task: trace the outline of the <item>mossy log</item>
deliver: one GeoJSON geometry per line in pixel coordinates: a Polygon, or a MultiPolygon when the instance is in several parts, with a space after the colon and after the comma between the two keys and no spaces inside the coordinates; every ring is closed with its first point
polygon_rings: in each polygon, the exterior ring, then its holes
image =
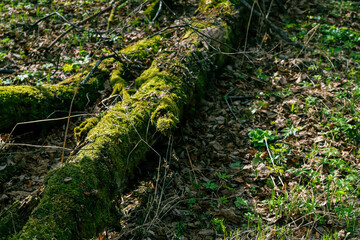
{"type": "MultiPolygon", "coordinates": [[[[122,89],[123,100],[115,105],[105,113],[101,117],[92,127],[79,150],[61,167],[50,172],[45,179],[45,190],[38,206],[33,210],[29,219],[20,232],[14,235],[11,239],[80,239],[93,236],[108,226],[116,224],[116,215],[112,203],[116,191],[123,188],[128,178],[141,160],[145,160],[145,154],[161,135],[169,135],[176,127],[183,113],[184,106],[194,99],[195,93],[201,93],[206,83],[207,75],[211,68],[208,61],[212,58],[212,64],[224,64],[224,58],[213,54],[212,50],[208,48],[209,42],[226,42],[227,46],[231,45],[232,26],[217,18],[216,23],[210,23],[205,20],[199,20],[197,29],[201,29],[209,35],[211,40],[205,44],[201,36],[191,28],[182,39],[182,49],[175,54],[163,53],[154,60],[150,68],[145,71],[134,81],[139,90],[133,95],[126,94],[126,89],[122,89]]],[[[214,13],[216,8],[223,1],[211,1],[212,6],[208,8],[203,6],[199,8],[214,13]]],[[[227,51],[225,47],[219,46],[219,50],[227,51]]],[[[202,5],[209,1],[201,1],[202,5]]]]}
{"type": "MultiPolygon", "coordinates": [[[[54,110],[68,110],[78,84],[78,80],[86,76],[87,70],[55,85],[48,84],[41,86],[0,86],[0,107],[1,111],[0,118],[0,130],[8,129],[14,127],[15,124],[21,122],[47,118],[54,110]]],[[[97,91],[103,87],[104,80],[107,79],[110,73],[106,66],[103,64],[94,74],[93,78],[84,86],[80,86],[74,104],[74,110],[82,110],[88,102],[88,99],[92,101],[98,96],[97,91]]]]}
{"type": "MultiPolygon", "coordinates": [[[[0,130],[5,130],[14,127],[16,123],[46,118],[52,113],[57,110],[61,110],[68,111],[70,106],[71,101],[74,96],[76,88],[79,86],[74,101],[73,110],[84,110],[87,104],[92,102],[99,97],[98,91],[102,89],[106,80],[110,79],[110,83],[113,88],[113,94],[120,93],[122,88],[127,85],[123,77],[126,70],[123,63],[117,61],[113,58],[109,58],[104,60],[94,72],[88,82],[84,85],[79,85],[80,81],[84,79],[96,63],[91,64],[79,73],[57,84],[46,84],[42,86],[0,86],[0,130]],[[109,72],[113,67],[115,65],[115,71],[109,72]]],[[[135,58],[141,61],[150,55],[156,53],[161,46],[160,36],[152,37],[154,38],[142,40],[128,47],[121,50],[121,54],[126,55],[127,59],[135,58]]]]}

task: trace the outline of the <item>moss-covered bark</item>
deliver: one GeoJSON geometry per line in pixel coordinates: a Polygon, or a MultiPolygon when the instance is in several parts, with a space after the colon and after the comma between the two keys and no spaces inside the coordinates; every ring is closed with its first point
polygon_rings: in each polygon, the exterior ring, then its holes
{"type": "MultiPolygon", "coordinates": [[[[85,71],[74,76],[56,85],[46,85],[37,87],[31,86],[0,86],[0,130],[9,129],[19,122],[27,121],[46,118],[51,113],[56,110],[68,110],[76,88],[80,80],[85,77],[91,66],[89,66],[85,71]]],[[[86,95],[88,95],[89,100],[94,100],[97,96],[97,90],[101,89],[105,80],[108,78],[110,73],[106,64],[103,64],[95,73],[90,81],[84,86],[80,86],[74,104],[74,110],[79,110],[84,108],[88,101],[86,95]]]]}
{"type": "MultiPolygon", "coordinates": [[[[32,86],[0,86],[0,130],[12,128],[17,123],[21,122],[47,118],[50,114],[56,110],[69,110],[70,104],[79,82],[84,79],[95,64],[95,62],[79,73],[66,80],[54,85],[47,84],[43,86],[36,87],[32,86]]],[[[79,86],[72,110],[83,110],[86,104],[95,100],[98,96],[98,90],[102,90],[104,82],[110,78],[110,82],[113,88],[113,94],[121,93],[123,87],[127,85],[123,77],[126,70],[122,62],[116,62],[115,58],[111,58],[103,61],[93,74],[90,80],[84,85],[79,86]],[[109,72],[113,68],[113,64],[116,64],[115,71],[109,72]]],[[[135,58],[141,61],[151,54],[156,53],[162,45],[159,35],[150,39],[142,40],[120,51],[123,54],[129,59],[135,58]]]]}
{"type": "MultiPolygon", "coordinates": [[[[14,239],[49,239],[53,238],[60,239],[77,239],[92,236],[106,226],[112,223],[111,202],[114,190],[125,182],[128,175],[144,156],[149,147],[144,141],[150,144],[156,140],[154,133],[157,130],[165,134],[174,127],[180,116],[180,111],[191,96],[191,89],[185,81],[166,71],[162,71],[155,65],[149,70],[156,73],[144,82],[137,93],[125,101],[117,104],[101,118],[99,122],[89,133],[84,146],[71,160],[62,167],[52,172],[48,176],[44,196],[20,234],[15,236],[14,239]],[[148,127],[149,120],[153,123],[148,127]]],[[[164,56],[161,61],[170,60],[164,56]]]]}
{"type": "MultiPolygon", "coordinates": [[[[183,49],[175,55],[162,54],[156,59],[148,70],[144,71],[140,77],[135,80],[138,91],[130,97],[123,88],[123,101],[118,103],[102,116],[100,120],[94,124],[90,121],[91,125],[89,129],[84,125],[86,132],[90,129],[81,149],[61,167],[49,173],[46,179],[44,195],[39,204],[33,211],[22,231],[12,237],[12,239],[79,239],[92,236],[107,226],[114,223],[114,212],[111,204],[115,190],[123,187],[129,175],[144,157],[149,148],[157,139],[160,134],[169,135],[176,127],[183,113],[184,105],[192,100],[195,92],[202,92],[206,81],[206,75],[210,70],[208,59],[211,54],[197,33],[188,32],[183,40],[183,49]]],[[[218,19],[216,23],[200,22],[205,28],[212,28],[207,33],[211,38],[230,43],[231,26],[218,19]]],[[[112,77],[116,83],[123,84],[122,78],[118,78],[119,74],[115,72],[112,77]]],[[[217,63],[220,58],[216,56],[212,62],[217,63]]],[[[211,8],[200,6],[205,11],[211,8]]],[[[216,3],[210,6],[216,8],[216,3]]]]}

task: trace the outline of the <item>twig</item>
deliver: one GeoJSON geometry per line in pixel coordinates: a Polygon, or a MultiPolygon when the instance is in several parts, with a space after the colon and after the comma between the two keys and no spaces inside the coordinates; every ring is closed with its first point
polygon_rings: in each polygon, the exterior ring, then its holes
{"type": "Polygon", "coordinates": [[[232,92],[227,93],[224,97],[224,99],[229,109],[237,122],[240,122],[237,117],[230,104],[228,100],[229,99],[251,99],[254,97],[252,96],[229,96],[227,95],[231,93],[232,92]]]}
{"type": "Polygon", "coordinates": [[[230,110],[236,121],[236,122],[240,122],[239,121],[236,115],[232,109],[232,108],[229,103],[226,96],[224,98],[227,105],[230,110]]]}
{"type": "Polygon", "coordinates": [[[15,72],[17,71],[10,69],[8,69],[4,68],[6,69],[0,68],[0,73],[11,74],[15,72]]]}
{"type": "Polygon", "coordinates": [[[188,150],[188,148],[186,145],[186,150],[188,158],[191,168],[192,171],[195,179],[196,184],[198,184],[198,183],[194,169],[194,166],[193,166],[191,157],[188,150]]]}
{"type": "Polygon", "coordinates": [[[75,4],[74,2],[73,4],[61,6],[56,9],[55,12],[49,14],[39,19],[35,22],[32,24],[29,25],[32,27],[36,25],[40,22],[56,14],[58,14],[58,10],[66,6],[67,7],[71,5],[75,4]]]}
{"type": "Polygon", "coordinates": [[[104,60],[108,58],[114,57],[115,55],[116,54],[112,54],[110,55],[106,55],[108,56],[102,55],[100,58],[96,63],[89,73],[88,73],[86,77],[80,84],[81,85],[85,85],[88,81],[94,72],[101,63],[104,60]]]}
{"type": "MultiPolygon", "coordinates": [[[[270,149],[269,149],[266,136],[264,138],[267,150],[273,165],[274,171],[276,168],[276,164],[275,166],[274,162],[270,149]]],[[[284,184],[281,178],[280,177],[279,175],[278,177],[279,179],[282,184],[283,188],[284,186],[284,184]]],[[[273,179],[274,185],[275,183],[273,179]]]]}
{"type": "Polygon", "coordinates": [[[73,103],[77,94],[78,88],[79,90],[80,83],[79,81],[77,85],[72,99],[71,102],[69,110],[65,132],[64,140],[63,145],[63,149],[61,159],[61,164],[63,164],[63,162],[65,151],[67,136],[68,129],[70,124],[71,113],[72,111],[73,103]]]}
{"type": "Polygon", "coordinates": [[[266,15],[266,18],[267,20],[270,13],[272,7],[273,1],[274,0],[271,0],[270,5],[268,11],[266,15]]]}
{"type": "Polygon", "coordinates": [[[162,34],[164,32],[169,29],[176,28],[187,27],[190,25],[188,24],[183,24],[179,25],[174,25],[168,26],[151,35],[148,37],[147,37],[148,39],[154,37],[154,36],[162,34]]]}
{"type": "Polygon", "coordinates": [[[313,37],[316,32],[318,29],[320,25],[319,23],[318,25],[317,25],[308,32],[307,35],[311,33],[312,32],[313,32],[311,36],[309,37],[305,43],[304,47],[302,48],[298,54],[295,59],[299,57],[305,48],[313,37]]]}
{"type": "MultiPolygon", "coordinates": [[[[253,6],[251,8],[250,14],[248,22],[246,34],[244,46],[244,52],[246,51],[247,45],[248,35],[250,27],[250,24],[252,19],[252,15],[255,9],[254,10],[255,3],[258,1],[254,1],[253,6]]],[[[244,57],[243,55],[242,62],[244,62],[244,57]]]]}
{"type": "Polygon", "coordinates": [[[28,147],[43,148],[60,149],[68,151],[72,151],[75,149],[66,148],[57,146],[39,145],[30,144],[22,143],[7,143],[4,145],[9,146],[23,146],[28,147]]]}
{"type": "Polygon", "coordinates": [[[56,14],[56,12],[54,12],[52,13],[47,15],[37,20],[35,23],[29,25],[31,26],[32,26],[32,27],[36,25],[40,22],[56,14]]]}
{"type": "Polygon", "coordinates": [[[267,139],[266,135],[264,138],[267,150],[269,155],[274,168],[275,170],[275,166],[274,161],[272,155],[268,146],[267,139]]]}
{"type": "Polygon", "coordinates": [[[154,18],[153,20],[152,18],[152,22],[154,22],[157,18],[162,9],[163,1],[164,0],[160,0],[159,7],[157,12],[154,18]]]}
{"type": "MultiPolygon", "coordinates": [[[[22,125],[38,123],[44,122],[57,121],[67,119],[69,116],[65,117],[56,118],[48,119],[36,120],[32,121],[22,122],[16,124],[8,135],[7,139],[3,142],[6,142],[3,144],[7,144],[7,141],[8,143],[13,133],[18,126],[22,125]]],[[[72,115],[71,118],[76,117],[88,115],[95,115],[93,114],[78,114],[76,115],[72,115]]],[[[0,149],[4,149],[2,148],[0,148],[0,149]]]]}

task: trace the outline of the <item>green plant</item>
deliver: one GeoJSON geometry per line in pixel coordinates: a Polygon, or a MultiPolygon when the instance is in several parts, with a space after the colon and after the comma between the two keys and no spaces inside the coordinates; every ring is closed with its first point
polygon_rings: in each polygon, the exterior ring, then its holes
{"type": "Polygon", "coordinates": [[[218,198],[218,203],[221,205],[223,205],[227,203],[228,201],[226,197],[222,196],[223,197],[218,198]]]}
{"type": "Polygon", "coordinates": [[[264,74],[262,69],[258,69],[256,72],[257,77],[264,81],[267,81],[269,77],[268,75],[264,74]]]}
{"type": "Polygon", "coordinates": [[[234,202],[236,207],[241,207],[239,206],[247,207],[248,205],[248,201],[247,201],[240,197],[236,197],[236,201],[234,202]]]}
{"type": "Polygon", "coordinates": [[[216,173],[216,176],[221,179],[224,180],[228,178],[229,177],[225,174],[227,173],[216,173]]]}
{"type": "Polygon", "coordinates": [[[185,224],[184,223],[183,218],[181,218],[181,219],[177,221],[177,223],[176,236],[180,238],[183,236],[186,231],[187,228],[185,224]]]}
{"type": "Polygon", "coordinates": [[[230,164],[230,167],[233,168],[240,168],[240,170],[243,166],[242,162],[241,161],[237,161],[235,162],[230,164]]]}
{"type": "Polygon", "coordinates": [[[187,200],[186,201],[190,208],[192,208],[195,203],[196,203],[196,199],[192,198],[187,200]]]}
{"type": "Polygon", "coordinates": [[[268,143],[276,140],[277,138],[276,134],[271,131],[267,130],[257,129],[250,129],[249,132],[248,136],[252,139],[251,140],[255,147],[262,147],[266,146],[265,139],[266,137],[266,140],[268,143]]]}
{"type": "Polygon", "coordinates": [[[224,234],[226,233],[226,227],[224,221],[224,219],[214,218],[211,221],[211,223],[216,229],[218,231],[221,233],[225,233],[224,234]]]}
{"type": "Polygon", "coordinates": [[[202,185],[206,186],[204,187],[208,189],[213,190],[219,187],[217,184],[210,182],[212,181],[208,181],[202,185]]]}
{"type": "Polygon", "coordinates": [[[334,147],[331,147],[327,148],[323,148],[323,152],[325,153],[327,157],[335,156],[339,155],[339,151],[335,148],[334,147]]]}
{"type": "Polygon", "coordinates": [[[18,80],[21,82],[25,82],[25,81],[30,79],[31,77],[35,76],[36,73],[32,71],[24,71],[23,74],[17,75],[16,78],[18,80]]]}
{"type": "Polygon", "coordinates": [[[298,131],[301,130],[301,127],[295,127],[292,125],[289,127],[285,128],[282,130],[280,131],[285,134],[283,134],[284,139],[288,138],[290,136],[295,136],[298,131]]]}
{"type": "Polygon", "coordinates": [[[5,56],[7,55],[7,51],[0,51],[0,62],[1,62],[5,60],[5,56]]]}
{"type": "Polygon", "coordinates": [[[64,70],[62,71],[67,72],[71,72],[73,69],[74,65],[72,64],[67,64],[61,68],[64,70]]]}

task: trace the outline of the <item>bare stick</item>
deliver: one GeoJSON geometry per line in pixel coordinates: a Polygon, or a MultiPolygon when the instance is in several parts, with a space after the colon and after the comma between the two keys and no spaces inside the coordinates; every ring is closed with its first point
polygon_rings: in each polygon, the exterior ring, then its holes
{"type": "Polygon", "coordinates": [[[154,36],[162,34],[164,32],[169,29],[178,28],[187,27],[190,25],[188,24],[183,24],[179,25],[174,25],[168,26],[151,35],[148,37],[147,37],[148,39],[154,37],[154,36]]]}
{"type": "Polygon", "coordinates": [[[88,81],[92,75],[93,73],[101,63],[104,60],[108,58],[114,57],[116,55],[114,54],[110,54],[112,55],[108,55],[106,56],[102,55],[98,61],[97,61],[95,65],[88,74],[84,80],[79,84],[84,85],[85,85],[88,81]]]}
{"type": "MultiPolygon", "coordinates": [[[[4,145],[8,143],[13,133],[18,126],[22,125],[38,123],[44,122],[57,121],[67,119],[69,116],[66,117],[55,118],[49,119],[36,120],[32,121],[22,122],[16,124],[8,135],[7,139],[5,141],[4,145]]],[[[79,114],[70,116],[71,118],[73,117],[86,116],[91,115],[95,115],[93,114],[79,114]]],[[[3,149],[3,147],[0,148],[1,149],[3,149]]]]}
{"type": "Polygon", "coordinates": [[[59,149],[60,149],[68,151],[73,151],[74,149],[67,148],[56,146],[40,145],[29,144],[23,143],[7,143],[4,145],[9,146],[22,146],[29,147],[42,148],[59,149]]]}
{"type": "Polygon", "coordinates": [[[0,68],[0,73],[11,74],[17,71],[10,69],[6,69],[0,68]]]}
{"type": "Polygon", "coordinates": [[[154,22],[157,18],[162,9],[163,0],[160,0],[159,7],[157,12],[153,20],[151,21],[154,22]]]}
{"type": "Polygon", "coordinates": [[[69,112],[67,120],[67,124],[66,126],[64,140],[63,145],[63,149],[61,159],[61,164],[63,164],[63,160],[65,152],[66,142],[67,138],[67,134],[70,122],[71,113],[73,105],[73,103],[77,94],[78,89],[80,85],[80,82],[78,82],[77,86],[74,93],[70,106],[69,112]]]}

